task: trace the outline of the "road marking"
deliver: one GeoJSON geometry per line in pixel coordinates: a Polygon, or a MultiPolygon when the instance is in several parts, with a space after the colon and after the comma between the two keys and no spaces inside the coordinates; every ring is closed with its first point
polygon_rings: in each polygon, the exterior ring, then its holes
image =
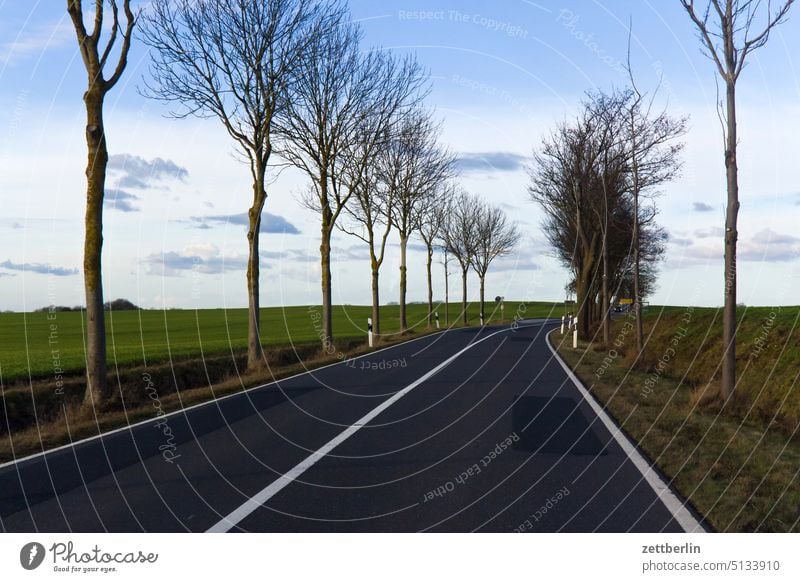
{"type": "Polygon", "coordinates": [[[449,330],[442,330],[396,344],[368,352],[358,356],[328,364],[276,380],[255,386],[223,396],[172,411],[161,416],[143,420],[118,428],[37,453],[14,459],[0,464],[0,470],[12,465],[19,464],[63,450],[77,447],[91,441],[104,438],[125,431],[131,431],[135,428],[172,416],[188,412],[194,409],[218,403],[231,398],[242,397],[250,392],[264,388],[299,377],[317,372],[326,368],[344,364],[349,361],[371,356],[377,353],[406,345],[446,333],[449,330]]]}
{"type": "Polygon", "coordinates": [[[468,345],[398,392],[362,417],[342,432],[265,488],[256,494],[207,530],[207,533],[220,533],[227,532],[255,511],[261,507],[270,499],[287,486],[343,442],[415,388],[426,381],[445,368],[466,351],[502,332],[510,331],[510,327],[492,333],[483,338],[468,345]]]}
{"type": "Polygon", "coordinates": [[[654,491],[659,499],[686,533],[706,533],[705,529],[683,502],[678,498],[670,487],[653,468],[616,423],[603,409],[553,347],[549,332],[546,336],[547,345],[570,379],[631,461],[654,491]]]}

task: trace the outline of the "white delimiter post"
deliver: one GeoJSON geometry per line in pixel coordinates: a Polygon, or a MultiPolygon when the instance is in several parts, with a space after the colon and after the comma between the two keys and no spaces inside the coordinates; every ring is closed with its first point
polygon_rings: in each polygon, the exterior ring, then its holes
{"type": "Polygon", "coordinates": [[[369,347],[373,347],[373,332],[372,319],[368,317],[368,343],[369,347]]]}
{"type": "Polygon", "coordinates": [[[578,345],[578,319],[576,316],[574,320],[573,342],[573,348],[577,349],[578,345]]]}
{"type": "Polygon", "coordinates": [[[564,335],[565,329],[565,317],[567,316],[562,315],[561,322],[561,335],[564,335]]]}
{"type": "Polygon", "coordinates": [[[437,310],[434,315],[435,315],[435,321],[437,330],[438,329],[440,329],[440,324],[438,312],[437,310]]]}

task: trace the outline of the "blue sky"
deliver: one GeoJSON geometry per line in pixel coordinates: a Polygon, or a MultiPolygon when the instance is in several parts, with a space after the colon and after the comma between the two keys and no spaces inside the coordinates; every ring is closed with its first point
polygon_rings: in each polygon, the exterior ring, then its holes
{"type": "MultiPolygon", "coordinates": [[[[461,181],[467,189],[503,207],[518,223],[525,236],[517,252],[490,271],[487,294],[524,299],[561,299],[567,276],[538,234],[541,212],[527,199],[525,163],[552,125],[574,114],[585,91],[623,86],[629,19],[634,20],[633,62],[642,86],[652,88],[662,78],[661,98],[674,114],[691,116],[683,175],[659,195],[660,219],[671,238],[653,303],[718,305],[722,291],[721,240],[724,206],[724,174],[712,63],[701,55],[695,34],[678,0],[550,1],[505,0],[498,2],[384,1],[350,0],[353,17],[363,23],[366,47],[381,45],[415,53],[432,75],[433,89],[428,102],[443,122],[443,140],[465,159],[461,181]]],[[[147,69],[147,51],[136,43],[125,76],[107,99],[107,132],[112,160],[108,184],[104,260],[106,297],[125,297],[148,307],[245,306],[244,263],[247,248],[241,218],[250,198],[249,174],[216,120],[170,120],[161,104],[144,99],[137,90],[147,69]]],[[[61,2],[0,2],[0,309],[32,309],[51,303],[82,304],[81,256],[85,150],[81,95],[86,82],[70,23],[61,2]]],[[[740,169],[741,173],[740,300],[753,305],[798,304],[792,290],[800,273],[797,215],[800,210],[800,83],[794,57],[800,54],[800,16],[796,10],[753,59],[740,80],[740,169]]],[[[262,250],[262,301],[269,305],[319,303],[318,219],[297,201],[305,180],[289,170],[271,185],[262,250]]],[[[340,232],[335,237],[334,301],[345,303],[369,303],[368,264],[363,243],[340,232]]],[[[415,245],[409,263],[410,301],[425,298],[424,256],[415,245]]],[[[399,279],[396,238],[392,242],[382,276],[382,298],[394,300],[399,279]]],[[[443,275],[437,269],[435,296],[443,296],[443,275]]]]}

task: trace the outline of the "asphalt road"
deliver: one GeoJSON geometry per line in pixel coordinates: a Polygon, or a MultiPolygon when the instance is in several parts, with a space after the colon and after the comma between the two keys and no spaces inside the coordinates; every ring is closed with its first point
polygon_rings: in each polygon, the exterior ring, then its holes
{"type": "Polygon", "coordinates": [[[688,529],[624,449],[553,356],[544,337],[554,323],[528,319],[516,329],[493,327],[447,331],[294,377],[105,436],[0,468],[0,527],[3,531],[114,532],[144,531],[375,532],[399,531],[678,532],[688,529]]]}

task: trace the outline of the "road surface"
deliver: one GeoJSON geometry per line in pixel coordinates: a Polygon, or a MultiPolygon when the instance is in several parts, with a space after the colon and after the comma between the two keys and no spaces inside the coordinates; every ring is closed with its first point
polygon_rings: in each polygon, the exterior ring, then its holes
{"type": "Polygon", "coordinates": [[[0,467],[0,527],[3,531],[114,532],[248,531],[253,532],[513,532],[682,532],[700,527],[693,517],[607,419],[598,416],[599,407],[578,388],[547,345],[545,334],[555,326],[552,320],[525,320],[515,329],[504,327],[458,329],[432,335],[173,414],[68,447],[0,467]]]}

